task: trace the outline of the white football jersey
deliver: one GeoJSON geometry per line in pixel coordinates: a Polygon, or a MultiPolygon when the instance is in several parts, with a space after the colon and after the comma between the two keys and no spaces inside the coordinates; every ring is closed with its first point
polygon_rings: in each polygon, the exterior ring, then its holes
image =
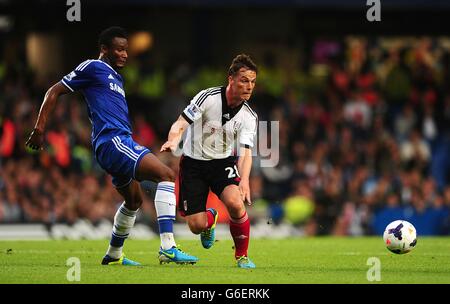
{"type": "Polygon", "coordinates": [[[197,94],[183,112],[182,115],[190,124],[183,142],[183,154],[195,159],[200,160],[222,159],[231,156],[241,145],[251,149],[254,144],[254,140],[257,130],[257,115],[246,102],[235,108],[230,108],[227,103],[225,91],[227,87],[214,87],[202,91],[197,94]]]}

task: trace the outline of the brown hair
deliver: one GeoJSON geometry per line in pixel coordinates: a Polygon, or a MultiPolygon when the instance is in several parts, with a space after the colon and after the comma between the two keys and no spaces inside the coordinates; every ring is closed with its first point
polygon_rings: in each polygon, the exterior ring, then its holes
{"type": "Polygon", "coordinates": [[[228,74],[229,76],[233,76],[236,75],[241,68],[245,68],[255,72],[255,73],[259,72],[256,65],[248,55],[244,54],[238,54],[233,60],[230,66],[228,74]]]}

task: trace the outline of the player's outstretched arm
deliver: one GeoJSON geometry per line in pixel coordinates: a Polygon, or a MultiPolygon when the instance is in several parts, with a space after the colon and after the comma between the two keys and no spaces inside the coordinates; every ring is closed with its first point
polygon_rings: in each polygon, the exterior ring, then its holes
{"type": "Polygon", "coordinates": [[[250,173],[252,165],[252,156],[251,149],[244,147],[240,147],[240,156],[238,162],[238,170],[240,174],[241,180],[239,186],[240,191],[243,199],[248,205],[252,204],[251,200],[249,183],[250,173]]]}
{"type": "Polygon", "coordinates": [[[46,92],[43,103],[42,103],[35,126],[28,139],[25,145],[30,148],[35,150],[39,150],[43,148],[44,141],[45,127],[49,116],[55,107],[57,100],[59,96],[70,92],[70,90],[60,82],[59,82],[54,85],[46,92]]]}
{"type": "Polygon", "coordinates": [[[162,146],[160,150],[160,152],[174,152],[176,149],[179,143],[184,132],[188,127],[189,123],[184,117],[180,115],[178,119],[173,123],[171,127],[168,135],[168,139],[162,146]]]}

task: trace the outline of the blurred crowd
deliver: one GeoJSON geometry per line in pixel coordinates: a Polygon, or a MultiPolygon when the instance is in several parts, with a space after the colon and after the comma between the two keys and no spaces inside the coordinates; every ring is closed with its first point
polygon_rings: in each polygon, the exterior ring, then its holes
{"type": "MultiPolygon", "coordinates": [[[[250,101],[252,108],[258,113],[260,121],[279,121],[279,130],[273,129],[265,135],[261,131],[257,142],[270,144],[271,132],[278,131],[279,150],[274,151],[280,161],[276,166],[261,166],[264,155],[257,155],[254,159],[251,181],[253,204],[248,210],[253,223],[263,221],[274,225],[290,223],[308,235],[361,235],[380,234],[391,220],[404,219],[413,223],[420,235],[450,234],[450,45],[446,39],[428,38],[367,39],[355,37],[340,39],[316,39],[297,64],[285,65],[277,61],[277,54],[268,52],[254,59],[260,68],[254,95],[250,101]]],[[[23,222],[72,223],[81,217],[95,223],[104,218],[112,219],[120,200],[108,177],[93,159],[90,143],[90,126],[81,94],[64,95],[58,103],[48,127],[46,149],[38,153],[25,150],[24,143],[33,125],[46,90],[52,84],[37,82],[25,61],[1,64],[0,73],[0,223],[23,222]]],[[[144,56],[129,59],[131,64],[123,70],[135,141],[158,152],[171,124],[197,92],[207,87],[226,84],[227,66],[215,68],[207,65],[194,68],[182,63],[168,67],[159,66],[144,56]]],[[[148,184],[139,221],[154,223],[154,214],[152,185],[148,184]]],[[[169,155],[156,155],[178,172],[178,159],[169,155]]]]}

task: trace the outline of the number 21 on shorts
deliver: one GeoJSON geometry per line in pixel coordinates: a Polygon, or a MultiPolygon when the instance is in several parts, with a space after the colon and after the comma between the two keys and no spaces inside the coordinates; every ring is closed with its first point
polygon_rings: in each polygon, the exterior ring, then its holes
{"type": "Polygon", "coordinates": [[[228,171],[228,178],[240,177],[238,170],[236,165],[232,166],[234,167],[227,167],[226,166],[225,171],[228,171]]]}

